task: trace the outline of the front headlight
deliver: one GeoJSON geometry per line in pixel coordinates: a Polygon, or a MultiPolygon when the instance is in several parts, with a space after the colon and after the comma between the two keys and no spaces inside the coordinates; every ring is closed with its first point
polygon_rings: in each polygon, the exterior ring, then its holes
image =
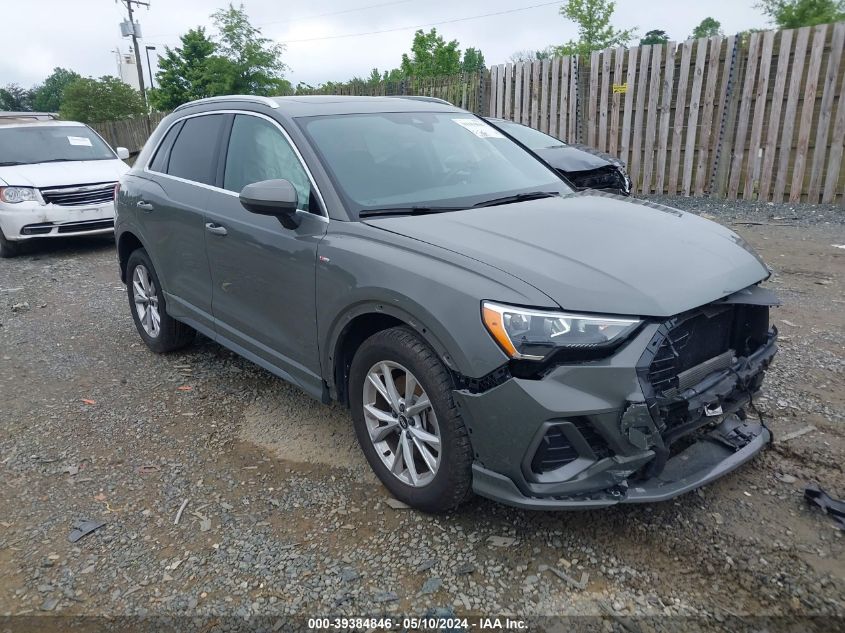
{"type": "Polygon", "coordinates": [[[542,360],[557,349],[588,350],[605,348],[619,342],[636,329],[641,323],[640,319],[625,317],[609,317],[534,310],[503,305],[485,301],[482,305],[482,316],[484,324],[492,336],[512,359],[542,360]]]}
{"type": "Polygon", "coordinates": [[[25,187],[13,187],[0,187],[0,201],[8,203],[18,203],[28,201],[39,201],[37,190],[33,188],[25,187]]]}

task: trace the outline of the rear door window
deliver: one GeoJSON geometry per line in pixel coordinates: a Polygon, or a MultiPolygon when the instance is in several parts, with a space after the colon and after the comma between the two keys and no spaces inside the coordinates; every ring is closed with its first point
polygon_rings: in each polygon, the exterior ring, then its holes
{"type": "Polygon", "coordinates": [[[224,121],[224,115],[204,115],[186,119],[171,149],[166,174],[192,181],[209,185],[214,184],[217,162],[217,149],[219,145],[219,139],[224,121]]]}

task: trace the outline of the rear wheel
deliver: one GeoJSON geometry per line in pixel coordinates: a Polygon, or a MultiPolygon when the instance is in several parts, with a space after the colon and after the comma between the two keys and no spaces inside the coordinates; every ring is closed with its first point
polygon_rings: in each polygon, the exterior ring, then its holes
{"type": "Polygon", "coordinates": [[[20,245],[16,242],[9,241],[0,229],[0,258],[9,258],[14,257],[20,253],[20,245]]]}
{"type": "Polygon", "coordinates": [[[145,343],[153,352],[162,353],[178,350],[194,341],[195,331],[191,328],[167,315],[165,300],[161,285],[147,253],[144,249],[138,249],[131,254],[127,263],[128,295],[131,313],[137,329],[145,343]]]}
{"type": "Polygon", "coordinates": [[[369,464],[382,482],[396,498],[423,511],[442,512],[455,508],[470,496],[472,453],[468,435],[451,395],[452,383],[451,376],[432,349],[409,328],[399,327],[377,333],[363,343],[354,357],[350,372],[350,398],[356,435],[369,464]]]}

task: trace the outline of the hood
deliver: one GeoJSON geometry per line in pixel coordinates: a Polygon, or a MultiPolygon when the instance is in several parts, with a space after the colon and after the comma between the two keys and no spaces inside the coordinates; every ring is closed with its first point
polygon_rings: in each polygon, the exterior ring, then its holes
{"type": "Polygon", "coordinates": [[[28,186],[37,188],[59,186],[67,186],[116,181],[130,169],[122,160],[116,159],[110,160],[75,161],[8,166],[0,167],[0,181],[11,186],[28,186]]]}
{"type": "Polygon", "coordinates": [[[541,290],[565,310],[623,315],[668,317],[721,298],[765,279],[770,273],[760,259],[738,235],[716,223],[660,205],[592,192],[512,204],[431,215],[368,219],[366,224],[400,234],[476,259],[515,276],[541,290]]]}
{"type": "Polygon", "coordinates": [[[574,172],[590,170],[611,165],[621,166],[621,162],[606,154],[585,146],[575,145],[567,145],[548,148],[537,149],[533,151],[554,168],[567,172],[574,172]]]}

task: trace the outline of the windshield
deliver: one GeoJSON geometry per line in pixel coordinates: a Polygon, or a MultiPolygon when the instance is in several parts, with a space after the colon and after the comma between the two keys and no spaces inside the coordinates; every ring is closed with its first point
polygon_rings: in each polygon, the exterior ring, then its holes
{"type": "Polygon", "coordinates": [[[486,122],[468,113],[401,112],[345,115],[298,119],[322,158],[334,182],[355,212],[379,209],[442,208],[465,208],[504,196],[541,190],[556,193],[571,193],[570,189],[553,171],[486,122]]]}
{"type": "Polygon", "coordinates": [[[0,127],[0,166],[5,165],[30,164],[47,162],[115,159],[115,155],[96,133],[86,126],[54,125],[33,125],[16,127],[0,127]]]}
{"type": "Polygon", "coordinates": [[[529,127],[517,123],[506,121],[496,121],[494,124],[500,128],[530,149],[534,150],[565,146],[564,142],[558,139],[529,127]]]}

